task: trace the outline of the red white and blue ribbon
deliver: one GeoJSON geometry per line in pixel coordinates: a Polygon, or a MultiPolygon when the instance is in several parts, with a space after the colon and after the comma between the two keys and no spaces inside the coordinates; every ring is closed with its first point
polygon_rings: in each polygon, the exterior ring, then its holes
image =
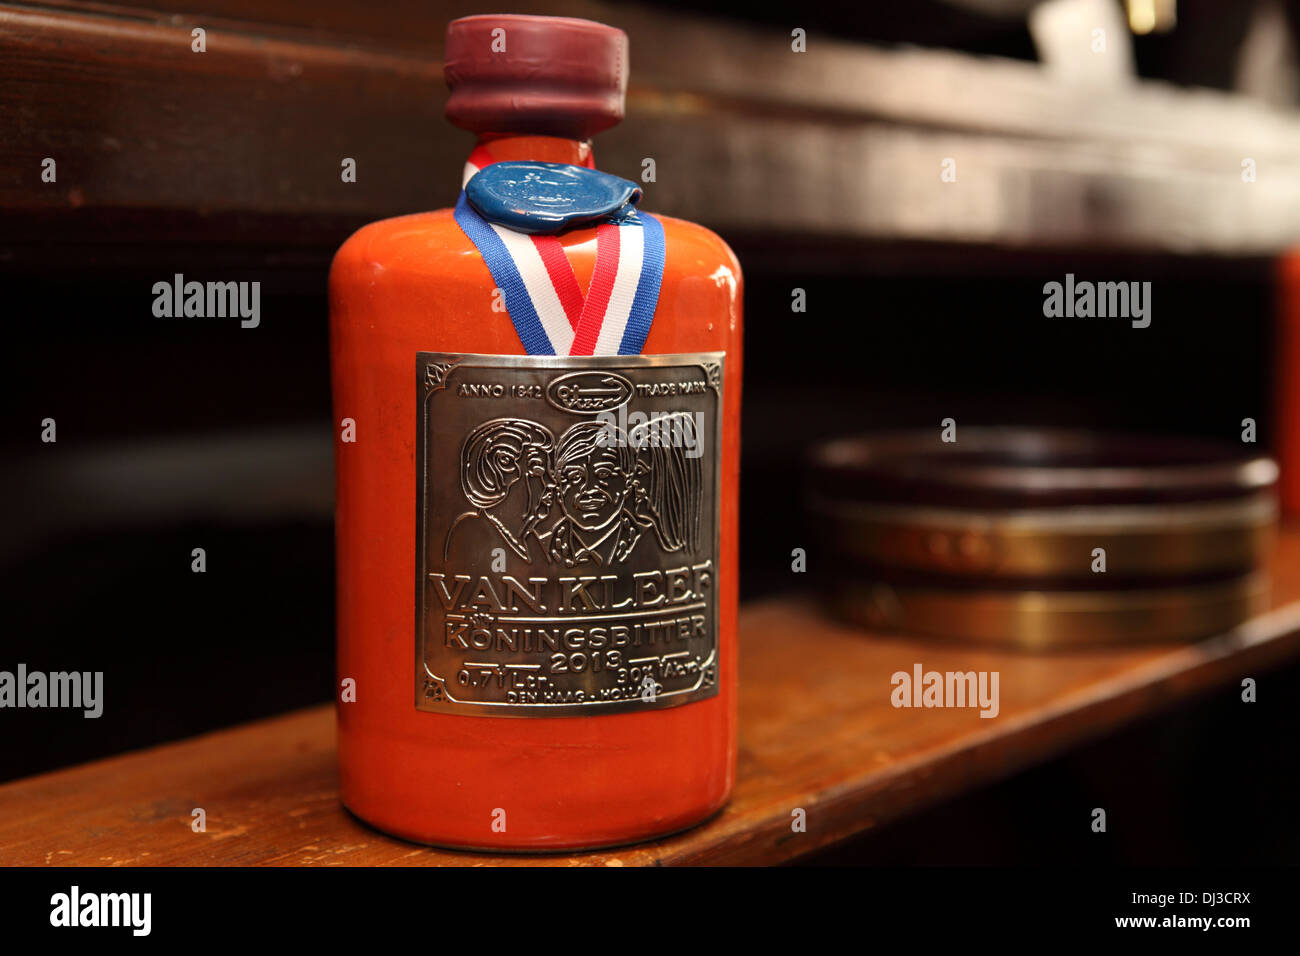
{"type": "MultiPolygon", "coordinates": [[[[560,241],[554,236],[524,234],[487,221],[468,203],[463,187],[455,209],[455,220],[478,249],[504,299],[506,310],[528,355],[591,355],[640,354],[649,331],[659,295],[665,260],[665,243],[662,223],[639,209],[619,221],[597,225],[596,261],[587,294],[583,295],[560,241]]],[[[467,161],[462,186],[484,166],[496,161],[484,147],[477,147],[467,161]]]]}

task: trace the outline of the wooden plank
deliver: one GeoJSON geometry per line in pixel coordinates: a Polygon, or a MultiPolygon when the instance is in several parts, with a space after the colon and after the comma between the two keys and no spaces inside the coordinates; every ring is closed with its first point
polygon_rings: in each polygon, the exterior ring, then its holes
{"type": "MultiPolygon", "coordinates": [[[[647,155],[657,162],[657,180],[646,187],[649,208],[698,220],[729,235],[1253,255],[1271,254],[1300,242],[1300,119],[1244,98],[1147,82],[1101,90],[1065,83],[1032,64],[928,50],[884,50],[814,35],[807,54],[793,54],[784,32],[631,6],[565,0],[548,11],[601,19],[629,30],[634,65],[627,123],[599,138],[601,167],[637,179],[647,155]],[[940,181],[940,162],[957,160],[957,182],[940,181]],[[1241,162],[1257,163],[1258,181],[1242,183],[1241,162]]],[[[172,5],[160,0],[133,5],[62,3],[43,9],[0,4],[0,118],[8,147],[0,157],[0,260],[35,263],[58,253],[31,238],[118,244],[158,239],[243,245],[251,257],[259,247],[308,246],[326,253],[364,221],[450,204],[469,138],[443,122],[440,53],[445,20],[469,10],[458,2],[375,7],[358,23],[356,9],[338,3],[266,10],[250,0],[172,5]],[[40,162],[49,155],[61,164],[58,185],[40,182],[40,162]],[[190,52],[190,28],[210,28],[208,53],[190,52]],[[340,182],[342,158],[358,160],[357,183],[340,182]]]]}
{"type": "Polygon", "coordinates": [[[412,135],[440,124],[440,64],[431,59],[238,33],[210,35],[207,53],[193,53],[188,26],[4,7],[0,9],[0,114],[7,130],[0,184],[3,235],[85,237],[96,222],[113,222],[119,229],[99,239],[112,242],[154,239],[159,228],[172,240],[269,242],[258,230],[278,226],[271,239],[338,243],[341,225],[432,206],[427,169],[436,165],[450,168],[469,144],[446,136],[412,135]],[[58,162],[57,183],[41,182],[41,162],[47,156],[58,162]],[[358,161],[357,183],[343,183],[340,174],[344,157],[358,161]]]}
{"type": "Polygon", "coordinates": [[[741,621],[741,743],[737,789],[729,805],[713,821],[669,839],[624,849],[561,856],[499,856],[450,852],[411,845],[379,834],[345,813],[337,799],[332,707],[323,707],[0,786],[0,863],[26,865],[597,865],[764,864],[794,859],[996,778],[1219,684],[1235,695],[1238,681],[1300,654],[1300,528],[1292,527],[1279,540],[1273,559],[1274,609],[1234,632],[1191,645],[1141,647],[1041,655],[969,650],[957,645],[864,633],[823,619],[809,600],[771,600],[746,608],[741,621]],[[1000,676],[1001,712],[984,720],[973,711],[894,709],[889,703],[889,675],[917,663],[934,670],[997,670],[1000,676]],[[791,812],[798,807],[807,811],[807,833],[791,832],[791,812]],[[191,832],[191,809],[207,811],[207,832],[191,832]]]}

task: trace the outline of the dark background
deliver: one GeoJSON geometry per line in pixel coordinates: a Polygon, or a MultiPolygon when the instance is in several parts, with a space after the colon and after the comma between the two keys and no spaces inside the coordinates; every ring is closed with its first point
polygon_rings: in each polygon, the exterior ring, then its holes
{"type": "MultiPolygon", "coordinates": [[[[216,246],[151,218],[117,243],[55,224],[35,210],[4,212],[5,328],[0,370],[7,391],[0,412],[0,588],[0,668],[105,671],[105,715],[97,721],[55,710],[5,712],[0,780],[11,779],[330,700],[334,681],[331,425],[325,285],[330,252],[362,221],[312,222],[312,239],[268,258],[253,223],[222,222],[228,240],[216,246]],[[235,321],[154,319],[151,285],[174,274],[262,281],[262,327],[245,331],[235,321]],[[38,440],[45,417],[57,419],[58,444],[38,440]],[[207,573],[189,570],[194,547],[206,549],[207,573]]],[[[816,585],[789,572],[790,552],[811,538],[796,502],[805,450],[820,439],[875,427],[1037,423],[1238,438],[1243,417],[1256,418],[1264,446],[1272,440],[1271,361],[1275,270],[1271,258],[1155,255],[1104,249],[1017,249],[860,241],[804,247],[821,263],[816,272],[782,263],[783,237],[739,232],[724,235],[747,266],[742,505],[742,598],[816,585]],[[1152,281],[1154,317],[1149,329],[1132,330],[1125,320],[1044,320],[1042,286],[1071,272],[1080,279],[1152,281]],[[806,289],[808,312],[792,325],[789,302],[792,288],[806,289]]],[[[1300,668],[1260,677],[1260,703],[1236,707],[1232,688],[828,854],[818,862],[1048,862],[1083,841],[1077,821],[1057,818],[1063,800],[1108,808],[1113,839],[1094,852],[1116,862],[1295,862],[1300,843],[1293,815],[1299,784],[1300,668]]],[[[807,23],[848,39],[914,43],[1032,60],[1033,48],[1023,25],[928,3],[900,4],[868,17],[862,3],[805,3],[807,23]]],[[[1238,18],[1198,18],[1205,3],[1180,3],[1180,33],[1138,42],[1141,74],[1226,89],[1238,18]]],[[[782,22],[748,3],[722,3],[708,12],[760,22],[782,22]]],[[[449,183],[439,183],[429,206],[450,204],[449,183]]]]}

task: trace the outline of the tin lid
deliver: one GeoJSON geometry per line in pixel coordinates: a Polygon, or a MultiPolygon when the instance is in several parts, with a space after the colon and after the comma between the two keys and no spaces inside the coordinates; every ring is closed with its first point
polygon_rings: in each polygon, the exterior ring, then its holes
{"type": "Polygon", "coordinates": [[[1277,477],[1277,465],[1265,455],[1228,444],[1185,438],[1115,434],[1038,428],[967,428],[951,443],[942,442],[938,431],[881,433],[830,442],[815,449],[811,457],[810,491],[823,499],[933,505],[962,508],[991,509],[1188,502],[1237,498],[1272,489],[1277,477]]]}
{"type": "Polygon", "coordinates": [[[457,19],[448,24],[443,72],[451,92],[444,115],[455,125],[478,133],[526,133],[584,140],[618,123],[623,118],[628,68],[628,40],[624,31],[591,21],[573,18],[514,15],[479,15],[457,19]]]}

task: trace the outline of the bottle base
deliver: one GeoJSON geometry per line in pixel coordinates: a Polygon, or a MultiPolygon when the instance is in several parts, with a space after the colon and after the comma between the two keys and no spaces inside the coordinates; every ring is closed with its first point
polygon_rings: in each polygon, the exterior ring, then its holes
{"type": "Polygon", "coordinates": [[[620,837],[604,837],[582,840],[560,838],[554,841],[547,839],[525,844],[505,843],[490,845],[475,844],[417,834],[400,826],[388,825],[369,819],[341,800],[341,805],[346,812],[361,824],[386,836],[428,848],[453,852],[499,855],[550,856],[581,852],[596,852],[630,847],[672,837],[700,827],[717,817],[725,808],[730,797],[728,793],[720,803],[690,823],[672,825],[663,829],[651,828],[644,833],[620,837]]]}

